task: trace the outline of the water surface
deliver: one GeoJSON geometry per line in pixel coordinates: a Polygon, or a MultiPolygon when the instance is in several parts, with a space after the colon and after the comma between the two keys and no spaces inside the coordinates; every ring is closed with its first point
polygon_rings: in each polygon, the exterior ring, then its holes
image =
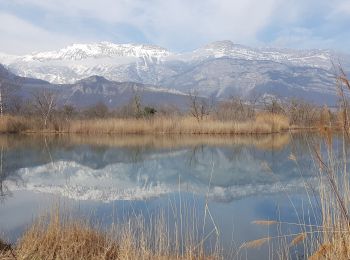
{"type": "Polygon", "coordinates": [[[154,216],[161,210],[166,211],[173,205],[185,205],[187,209],[195,210],[200,223],[206,213],[206,203],[214,221],[206,223],[204,232],[210,232],[214,226],[218,227],[219,233],[214,232],[212,236],[219,237],[226,253],[239,258],[260,259],[269,258],[268,248],[256,249],[236,253],[237,248],[245,241],[259,238],[278,232],[272,228],[260,227],[250,223],[255,220],[266,219],[278,219],[289,222],[308,221],[316,216],[316,212],[306,204],[310,201],[305,192],[305,186],[317,185],[314,163],[311,157],[310,146],[322,141],[316,135],[286,134],[245,137],[179,136],[102,136],[98,137],[76,136],[0,136],[1,158],[1,179],[0,230],[10,241],[15,241],[28,224],[39,214],[51,207],[57,199],[75,209],[93,216],[102,224],[108,225],[117,219],[121,221],[137,215],[154,216]]]}

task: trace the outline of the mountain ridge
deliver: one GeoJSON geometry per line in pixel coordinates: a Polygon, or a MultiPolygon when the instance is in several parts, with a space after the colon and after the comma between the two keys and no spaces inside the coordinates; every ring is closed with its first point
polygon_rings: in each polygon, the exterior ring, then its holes
{"type": "Polygon", "coordinates": [[[84,108],[92,106],[100,102],[102,102],[112,109],[128,104],[136,94],[140,96],[144,105],[159,106],[174,106],[182,108],[187,107],[188,99],[188,94],[175,90],[167,89],[156,86],[134,82],[118,82],[108,80],[101,76],[94,75],[84,79],[80,80],[73,84],[53,84],[43,80],[18,76],[12,73],[0,64],[0,83],[13,87],[12,94],[23,99],[33,98],[33,94],[42,91],[49,91],[55,94],[58,99],[58,105],[69,104],[79,108],[84,108]]]}
{"type": "Polygon", "coordinates": [[[22,56],[8,56],[0,55],[0,59],[10,71],[21,76],[36,78],[44,80],[57,84],[73,84],[94,75],[101,76],[111,81],[122,82],[134,82],[179,91],[185,93],[196,92],[203,97],[225,99],[233,95],[248,98],[253,95],[272,95],[284,98],[302,98],[317,103],[335,103],[336,95],[332,61],[337,59],[337,55],[343,55],[340,60],[344,60],[343,64],[346,71],[350,71],[350,56],[329,50],[300,50],[269,48],[253,48],[227,41],[217,41],[206,45],[191,52],[183,53],[175,53],[154,45],[130,44],[117,44],[106,42],[87,44],[74,44],[56,51],[46,52],[40,52],[22,56]]]}

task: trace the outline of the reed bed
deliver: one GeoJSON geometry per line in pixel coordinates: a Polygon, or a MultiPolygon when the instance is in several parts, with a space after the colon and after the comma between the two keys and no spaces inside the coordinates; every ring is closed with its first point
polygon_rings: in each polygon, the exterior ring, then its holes
{"type": "Polygon", "coordinates": [[[95,134],[101,134],[105,133],[110,134],[116,133],[121,134],[152,134],[156,133],[161,134],[240,134],[253,134],[276,133],[289,128],[289,123],[287,118],[279,115],[269,114],[261,114],[253,121],[242,122],[222,121],[207,119],[199,121],[191,117],[182,117],[166,118],[162,117],[149,120],[125,119],[86,120],[73,122],[70,127],[70,132],[74,133],[95,134]]]}
{"type": "MultiPolygon", "coordinates": [[[[161,213],[151,220],[147,219],[143,216],[135,216],[122,223],[114,223],[107,229],[103,228],[98,224],[93,224],[86,219],[82,218],[70,213],[64,212],[57,207],[49,213],[37,218],[27,230],[19,239],[15,245],[10,245],[3,242],[0,243],[0,259],[111,259],[135,259],[164,260],[168,259],[187,260],[207,260],[223,259],[222,253],[219,247],[215,246],[212,250],[207,250],[204,245],[205,241],[211,233],[203,238],[198,240],[196,236],[199,232],[197,223],[191,222],[192,218],[181,219],[181,222],[175,221],[175,231],[171,232],[166,221],[165,214],[161,213]]],[[[184,213],[190,213],[187,208],[184,213]]]]}
{"type": "Polygon", "coordinates": [[[44,129],[40,123],[40,120],[35,120],[35,118],[30,118],[10,116],[3,116],[0,120],[0,133],[43,132],[69,133],[86,134],[260,134],[277,133],[289,129],[289,121],[287,117],[279,114],[265,113],[261,113],[256,116],[255,120],[241,121],[223,121],[207,118],[199,121],[192,117],[187,116],[179,117],[160,117],[136,119],[137,118],[127,119],[118,118],[94,119],[75,119],[68,121],[49,123],[47,129],[44,129]]]}

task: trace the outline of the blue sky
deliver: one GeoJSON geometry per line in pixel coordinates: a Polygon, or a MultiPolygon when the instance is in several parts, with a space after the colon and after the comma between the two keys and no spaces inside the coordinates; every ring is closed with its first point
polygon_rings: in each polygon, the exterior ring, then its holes
{"type": "Polygon", "coordinates": [[[173,51],[190,51],[215,40],[232,40],[233,42],[252,46],[271,46],[293,48],[329,48],[350,53],[350,0],[232,0],[98,0],[71,0],[67,1],[41,0],[0,0],[0,52],[20,54],[36,51],[57,49],[73,43],[108,41],[119,43],[146,43],[159,45],[173,51]]]}

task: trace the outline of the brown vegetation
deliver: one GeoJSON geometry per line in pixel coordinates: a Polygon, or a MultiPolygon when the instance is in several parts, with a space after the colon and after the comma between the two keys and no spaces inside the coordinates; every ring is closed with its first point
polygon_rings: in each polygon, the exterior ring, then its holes
{"type": "Polygon", "coordinates": [[[11,116],[3,116],[0,120],[0,133],[16,133],[45,132],[91,134],[256,134],[277,133],[289,129],[289,123],[288,118],[282,115],[276,114],[261,113],[253,120],[248,120],[243,122],[227,121],[222,121],[208,118],[198,121],[195,118],[186,116],[180,117],[154,117],[150,119],[130,119],[116,118],[76,119],[65,122],[53,122],[48,124],[46,128],[41,126],[40,121],[30,118],[11,116]]]}
{"type": "Polygon", "coordinates": [[[4,246],[0,248],[0,259],[116,259],[152,259],[156,260],[175,259],[186,260],[203,259],[222,259],[220,251],[217,247],[211,251],[207,252],[204,247],[204,240],[196,240],[194,235],[187,231],[172,234],[165,223],[164,215],[160,215],[150,224],[146,224],[145,217],[137,217],[122,224],[113,224],[108,230],[104,230],[93,225],[87,221],[80,218],[75,218],[71,215],[66,214],[62,216],[62,212],[57,208],[49,214],[39,218],[34,222],[13,247],[3,242],[4,246]]]}
{"type": "Polygon", "coordinates": [[[289,128],[288,118],[278,115],[264,115],[255,120],[243,122],[225,121],[206,119],[198,121],[191,117],[181,117],[167,118],[163,117],[159,118],[157,117],[150,120],[120,119],[94,120],[83,120],[73,122],[70,128],[73,133],[99,134],[104,133],[133,134],[241,134],[276,133],[289,128]]]}
{"type": "Polygon", "coordinates": [[[45,132],[98,134],[96,133],[111,134],[242,134],[275,133],[290,129],[304,128],[342,128],[341,122],[344,112],[332,110],[325,106],[321,107],[298,100],[282,101],[275,98],[268,100],[244,100],[238,97],[233,97],[224,101],[215,102],[198,96],[194,93],[189,95],[189,103],[187,108],[154,107],[143,104],[141,96],[136,93],[129,103],[121,107],[113,109],[101,102],[89,107],[79,109],[69,104],[59,104],[57,95],[53,92],[47,91],[32,93],[32,99],[20,100],[15,96],[10,99],[6,100],[6,108],[0,119],[0,133],[45,132]]]}

